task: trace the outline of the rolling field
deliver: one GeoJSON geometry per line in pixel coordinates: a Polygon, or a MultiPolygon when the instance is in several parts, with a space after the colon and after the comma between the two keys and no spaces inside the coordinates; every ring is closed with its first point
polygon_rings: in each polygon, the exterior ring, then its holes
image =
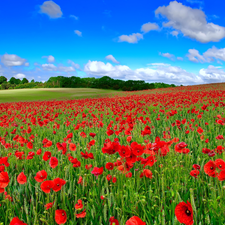
{"type": "Polygon", "coordinates": [[[9,225],[23,224],[32,225],[53,224],[86,225],[175,225],[181,224],[190,225],[225,225],[225,219],[225,115],[225,84],[212,84],[198,86],[169,88],[127,93],[90,89],[73,90],[69,89],[15,90],[0,91],[0,101],[5,103],[0,103],[0,224],[9,225]],[[106,97],[111,94],[115,96],[106,97]]]}
{"type": "Polygon", "coordinates": [[[27,101],[31,101],[58,100],[73,99],[90,98],[95,98],[103,96],[113,95],[119,93],[120,93],[120,91],[108,90],[95,89],[87,88],[39,88],[37,89],[16,89],[4,90],[0,90],[0,103],[3,102],[10,102],[27,101]]]}

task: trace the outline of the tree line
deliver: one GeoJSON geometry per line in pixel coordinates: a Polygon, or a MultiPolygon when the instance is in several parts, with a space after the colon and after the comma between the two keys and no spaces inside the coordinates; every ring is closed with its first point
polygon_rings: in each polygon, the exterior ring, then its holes
{"type": "Polygon", "coordinates": [[[163,83],[145,83],[145,81],[139,80],[131,80],[125,81],[117,79],[113,79],[107,76],[104,76],[100,78],[82,78],[73,76],[69,77],[60,76],[54,77],[50,77],[46,83],[39,82],[35,82],[33,78],[30,83],[25,77],[21,80],[12,76],[8,82],[4,76],[0,76],[0,83],[1,89],[9,89],[32,88],[88,88],[107,89],[127,91],[145,90],[150,89],[160,88],[175,87],[174,83],[170,85],[163,83]]]}

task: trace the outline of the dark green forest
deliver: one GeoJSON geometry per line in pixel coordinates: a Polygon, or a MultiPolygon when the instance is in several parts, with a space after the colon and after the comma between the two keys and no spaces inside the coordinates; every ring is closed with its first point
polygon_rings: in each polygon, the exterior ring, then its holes
{"type": "Polygon", "coordinates": [[[130,80],[126,81],[115,79],[109,78],[111,77],[106,76],[99,78],[82,78],[73,76],[69,77],[60,76],[54,77],[50,77],[48,81],[44,83],[40,82],[36,82],[32,79],[30,83],[25,77],[22,80],[12,77],[7,82],[7,78],[3,76],[0,76],[0,89],[11,89],[34,88],[89,88],[106,89],[126,91],[132,91],[152,89],[158,88],[177,87],[173,84],[169,85],[164,83],[145,83],[145,81],[139,80],[130,80]]]}

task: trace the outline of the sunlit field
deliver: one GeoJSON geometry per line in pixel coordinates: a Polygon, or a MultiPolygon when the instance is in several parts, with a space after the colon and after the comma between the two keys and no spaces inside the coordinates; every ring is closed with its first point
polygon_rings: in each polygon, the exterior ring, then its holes
{"type": "Polygon", "coordinates": [[[21,224],[38,225],[46,224],[93,225],[176,225],[181,224],[190,225],[194,224],[203,225],[225,225],[225,157],[224,153],[225,123],[225,84],[215,84],[150,90],[138,92],[115,93],[112,97],[94,97],[95,93],[85,90],[81,95],[87,94],[87,98],[77,99],[72,99],[72,89],[70,95],[71,99],[57,101],[61,89],[42,90],[44,94],[40,99],[36,98],[37,93],[27,96],[25,90],[19,90],[24,97],[18,103],[19,96],[8,90],[9,95],[3,95],[0,90],[0,102],[9,101],[0,105],[0,224],[9,225],[21,224]],[[46,101],[45,96],[51,96],[53,100],[46,101]]]}
{"type": "Polygon", "coordinates": [[[94,98],[106,96],[111,96],[120,93],[120,91],[108,90],[89,88],[41,88],[33,89],[35,88],[31,89],[16,89],[4,90],[0,90],[0,102],[8,102],[29,101],[34,101],[55,100],[64,100],[73,99],[90,98],[94,98]]]}

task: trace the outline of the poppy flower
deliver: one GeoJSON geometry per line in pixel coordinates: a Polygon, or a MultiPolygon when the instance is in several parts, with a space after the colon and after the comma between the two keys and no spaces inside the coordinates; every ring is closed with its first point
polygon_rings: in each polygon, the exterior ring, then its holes
{"type": "Polygon", "coordinates": [[[219,177],[217,178],[221,181],[224,181],[225,179],[225,170],[221,170],[217,177],[219,177]]]}
{"type": "Polygon", "coordinates": [[[22,222],[18,217],[14,217],[10,223],[9,225],[27,225],[27,224],[22,222]]]}
{"type": "Polygon", "coordinates": [[[218,169],[223,170],[225,169],[225,164],[224,160],[220,159],[216,159],[215,162],[216,165],[218,169]]]}
{"type": "Polygon", "coordinates": [[[121,146],[120,150],[118,151],[120,152],[118,152],[121,157],[129,157],[131,154],[131,150],[126,146],[121,146]]]}
{"type": "Polygon", "coordinates": [[[82,209],[83,207],[82,201],[83,200],[79,199],[77,204],[75,204],[75,209],[82,209]]]}
{"type": "Polygon", "coordinates": [[[74,143],[70,143],[69,148],[71,151],[76,151],[76,145],[74,143]]]}
{"type": "Polygon", "coordinates": [[[106,163],[106,166],[105,166],[107,170],[113,170],[114,166],[114,164],[110,162],[106,163]]]}
{"type": "Polygon", "coordinates": [[[8,172],[1,172],[0,175],[0,188],[4,188],[7,187],[10,181],[9,179],[8,172]]]}
{"type": "Polygon", "coordinates": [[[50,209],[48,208],[52,208],[52,207],[54,203],[54,202],[50,203],[47,203],[45,206],[46,210],[50,209]]]}
{"type": "Polygon", "coordinates": [[[47,151],[46,150],[43,156],[43,159],[44,161],[48,161],[51,157],[51,152],[47,151]]]}
{"type": "Polygon", "coordinates": [[[53,168],[57,167],[58,163],[58,159],[55,157],[51,157],[50,160],[49,164],[51,168],[53,168]]]}
{"type": "Polygon", "coordinates": [[[86,215],[85,209],[86,210],[85,208],[83,211],[84,212],[82,212],[78,214],[76,214],[76,218],[84,218],[86,215]]]}
{"type": "Polygon", "coordinates": [[[51,189],[54,187],[55,183],[53,181],[49,180],[45,181],[41,184],[40,188],[41,186],[42,191],[46,193],[50,193],[51,189]]]}
{"type": "Polygon", "coordinates": [[[97,134],[93,133],[88,134],[93,138],[96,136],[96,135],[97,134]]]}
{"type": "Polygon", "coordinates": [[[199,174],[199,170],[192,170],[190,173],[190,175],[196,178],[197,178],[199,174]]]}
{"type": "Polygon", "coordinates": [[[205,164],[204,167],[204,171],[207,175],[212,176],[215,174],[216,167],[216,163],[215,165],[214,161],[211,160],[205,164]]]}
{"type": "Polygon", "coordinates": [[[34,177],[37,182],[43,182],[47,177],[47,172],[44,170],[37,172],[35,177],[34,177]]]}
{"type": "Polygon", "coordinates": [[[119,225],[119,224],[118,220],[113,217],[115,216],[112,216],[112,218],[111,216],[109,220],[110,224],[108,225],[119,225]]]}
{"type": "Polygon", "coordinates": [[[38,149],[36,152],[37,155],[41,155],[42,151],[41,149],[38,149]]]}
{"type": "Polygon", "coordinates": [[[146,223],[141,220],[138,216],[134,216],[132,217],[128,220],[127,220],[125,225],[146,225],[146,223]]]}
{"type": "Polygon", "coordinates": [[[67,215],[65,211],[66,210],[59,209],[55,211],[55,220],[57,224],[65,224],[67,220],[67,215]]]}
{"type": "Polygon", "coordinates": [[[82,183],[83,178],[82,177],[81,175],[78,180],[78,184],[82,183]]]}
{"type": "Polygon", "coordinates": [[[94,167],[93,171],[91,173],[98,177],[100,175],[103,173],[103,167],[99,168],[98,167],[94,167]]]}
{"type": "Polygon", "coordinates": [[[109,182],[112,178],[112,177],[109,173],[106,177],[109,182]]]}
{"type": "Polygon", "coordinates": [[[20,184],[25,184],[27,182],[27,178],[25,174],[22,172],[18,175],[17,180],[17,182],[20,184]]]}
{"type": "Polygon", "coordinates": [[[112,182],[115,183],[116,183],[117,179],[116,177],[113,177],[112,182]]]}
{"type": "Polygon", "coordinates": [[[193,220],[193,212],[191,204],[187,201],[187,203],[183,202],[179,203],[176,207],[175,210],[175,214],[177,218],[177,219],[180,223],[184,223],[186,225],[192,225],[194,223],[193,220]]]}
{"type": "Polygon", "coordinates": [[[199,170],[200,170],[201,166],[197,164],[194,164],[193,167],[194,169],[199,170]]]}
{"type": "Polygon", "coordinates": [[[56,192],[60,191],[62,186],[65,185],[66,181],[62,180],[64,179],[58,178],[56,178],[53,180],[54,184],[54,185],[52,189],[54,189],[52,190],[56,192]]]}
{"type": "Polygon", "coordinates": [[[27,144],[27,148],[32,149],[33,149],[33,143],[29,142],[27,144]]]}

